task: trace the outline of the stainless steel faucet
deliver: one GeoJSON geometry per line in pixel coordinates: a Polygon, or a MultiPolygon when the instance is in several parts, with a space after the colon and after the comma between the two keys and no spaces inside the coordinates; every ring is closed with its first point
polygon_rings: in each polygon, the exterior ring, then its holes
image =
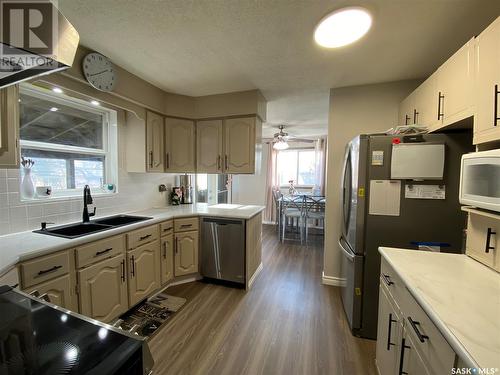
{"type": "Polygon", "coordinates": [[[93,201],[89,185],[85,185],[83,192],[83,214],[82,219],[83,223],[87,223],[91,220],[88,218],[95,216],[96,212],[96,207],[94,207],[93,212],[94,213],[90,213],[89,214],[87,205],[92,204],[93,204],[93,201]]]}

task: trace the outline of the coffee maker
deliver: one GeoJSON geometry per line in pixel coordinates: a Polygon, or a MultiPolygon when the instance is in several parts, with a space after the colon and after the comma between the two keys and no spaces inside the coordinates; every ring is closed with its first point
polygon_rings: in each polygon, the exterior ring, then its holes
{"type": "Polygon", "coordinates": [[[192,180],[192,176],[187,174],[184,174],[179,176],[179,185],[182,193],[181,204],[192,204],[193,202],[192,180]]]}

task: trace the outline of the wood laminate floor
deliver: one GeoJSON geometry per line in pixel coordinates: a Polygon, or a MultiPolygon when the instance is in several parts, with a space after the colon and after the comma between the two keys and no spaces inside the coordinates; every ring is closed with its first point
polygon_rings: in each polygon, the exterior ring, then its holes
{"type": "Polygon", "coordinates": [[[280,245],[273,227],[264,225],[263,236],[263,270],[249,292],[217,285],[194,282],[169,288],[167,293],[187,298],[188,302],[149,343],[155,361],[154,374],[237,375],[241,374],[258,375],[312,375],[321,374],[338,375],[376,374],[374,363],[376,342],[353,337],[349,330],[342,307],[338,288],[320,284],[323,260],[323,247],[321,241],[304,247],[291,241],[280,245]]]}

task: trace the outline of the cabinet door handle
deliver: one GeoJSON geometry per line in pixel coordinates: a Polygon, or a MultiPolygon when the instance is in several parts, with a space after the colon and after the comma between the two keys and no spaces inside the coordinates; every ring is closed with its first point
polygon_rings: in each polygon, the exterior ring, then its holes
{"type": "Polygon", "coordinates": [[[167,151],[166,156],[166,167],[168,170],[170,162],[169,159],[169,154],[167,151]]]}
{"type": "Polygon", "coordinates": [[[488,228],[487,231],[487,236],[486,240],[485,253],[489,253],[490,250],[495,250],[495,246],[491,246],[491,237],[492,235],[496,235],[496,233],[492,228],[488,228]]]}
{"type": "Polygon", "coordinates": [[[440,92],[438,94],[438,106],[437,119],[440,120],[443,116],[444,118],[444,100],[445,96],[440,92]],[[442,100],[442,105],[441,103],[442,100]],[[443,109],[443,113],[442,111],[443,109]]]}
{"type": "Polygon", "coordinates": [[[219,154],[217,157],[217,170],[220,170],[221,168],[221,157],[219,154]]]}
{"type": "Polygon", "coordinates": [[[424,343],[426,339],[427,341],[429,338],[428,336],[421,333],[418,327],[420,326],[420,323],[418,321],[414,321],[411,317],[407,317],[409,322],[416,334],[421,343],[424,343]]]}
{"type": "Polygon", "coordinates": [[[398,322],[396,320],[392,319],[392,313],[389,314],[388,328],[388,332],[387,347],[387,351],[390,351],[390,347],[396,345],[393,343],[391,343],[391,337],[392,327],[392,323],[398,322]]]}
{"type": "Polygon", "coordinates": [[[229,156],[225,155],[225,170],[229,169],[228,168],[228,157],[229,156]]]}
{"type": "Polygon", "coordinates": [[[405,115],[405,125],[409,125],[410,117],[411,116],[405,115]]]}
{"type": "Polygon", "coordinates": [[[106,253],[110,252],[110,251],[114,249],[112,247],[101,251],[97,251],[95,254],[95,256],[99,256],[106,253]]]}
{"type": "Polygon", "coordinates": [[[498,120],[500,120],[500,118],[498,115],[498,95],[500,92],[498,88],[498,84],[496,84],[494,90],[495,88],[494,97],[494,126],[497,126],[498,124],[498,120]]]}
{"type": "Polygon", "coordinates": [[[175,254],[178,254],[179,242],[179,238],[176,238],[175,254]]]}
{"type": "Polygon", "coordinates": [[[131,276],[134,277],[135,275],[135,258],[132,254],[131,259],[131,276]]]}
{"type": "Polygon", "coordinates": [[[122,260],[121,265],[121,276],[122,282],[125,282],[125,260],[122,260]]]}
{"type": "Polygon", "coordinates": [[[403,337],[401,347],[400,361],[398,375],[408,375],[408,373],[404,371],[403,372],[404,364],[404,357],[405,349],[411,349],[411,347],[407,345],[406,346],[406,341],[403,337]]]}
{"type": "Polygon", "coordinates": [[[387,286],[393,285],[395,283],[391,281],[390,276],[386,274],[382,274],[382,278],[383,278],[387,286]]]}
{"type": "Polygon", "coordinates": [[[142,241],[152,236],[150,235],[152,234],[147,234],[149,235],[142,236],[138,239],[141,241],[142,241]]]}
{"type": "Polygon", "coordinates": [[[414,109],[413,118],[414,125],[415,124],[417,124],[417,121],[419,113],[416,109],[414,109]]]}
{"type": "Polygon", "coordinates": [[[153,166],[153,151],[150,151],[149,154],[150,159],[149,164],[151,169],[153,166]]]}
{"type": "Polygon", "coordinates": [[[57,265],[48,269],[39,271],[38,274],[40,276],[48,273],[53,272],[63,267],[61,266],[63,265],[57,265]]]}
{"type": "Polygon", "coordinates": [[[167,257],[167,244],[168,244],[166,240],[164,243],[164,259],[168,258],[167,257]]]}

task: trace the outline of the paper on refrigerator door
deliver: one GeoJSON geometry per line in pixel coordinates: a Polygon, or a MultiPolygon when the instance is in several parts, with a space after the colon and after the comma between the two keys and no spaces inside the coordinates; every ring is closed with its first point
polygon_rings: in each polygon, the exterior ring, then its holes
{"type": "Polygon", "coordinates": [[[370,183],[369,206],[369,215],[400,216],[401,186],[401,181],[397,180],[371,180],[370,183]]]}

